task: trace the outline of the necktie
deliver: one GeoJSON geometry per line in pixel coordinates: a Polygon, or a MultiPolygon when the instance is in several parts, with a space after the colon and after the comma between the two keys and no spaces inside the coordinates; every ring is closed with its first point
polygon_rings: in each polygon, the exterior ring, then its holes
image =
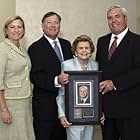
{"type": "Polygon", "coordinates": [[[114,40],[109,50],[108,55],[108,60],[110,60],[117,47],[117,41],[118,37],[116,36],[115,35],[114,40]]]}
{"type": "Polygon", "coordinates": [[[62,58],[61,53],[59,47],[56,40],[55,42],[54,40],[54,50],[58,57],[60,61],[61,62],[62,62],[62,58]]]}

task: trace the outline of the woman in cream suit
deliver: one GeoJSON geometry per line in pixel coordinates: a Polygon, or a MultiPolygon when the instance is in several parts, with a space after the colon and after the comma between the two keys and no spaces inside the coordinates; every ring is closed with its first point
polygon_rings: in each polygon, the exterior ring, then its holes
{"type": "Polygon", "coordinates": [[[29,78],[30,64],[30,62],[27,54],[25,48],[21,47],[19,43],[19,41],[24,35],[25,30],[24,23],[23,19],[21,17],[17,16],[8,20],[5,24],[4,29],[5,37],[4,41],[0,43],[0,140],[35,140],[34,137],[32,122],[31,99],[31,86],[29,78]]]}
{"type": "MultiPolygon", "coordinates": [[[[75,56],[73,59],[70,59],[63,62],[61,66],[62,66],[62,71],[68,70],[68,71],[72,70],[71,71],[93,70],[98,70],[98,63],[91,58],[92,54],[94,51],[94,46],[92,41],[89,36],[84,35],[80,35],[82,36],[78,36],[73,43],[72,49],[75,56]]],[[[77,126],[79,125],[73,125],[69,122],[68,121],[65,115],[64,102],[64,89],[63,87],[59,89],[59,94],[57,97],[58,112],[59,116],[58,116],[60,120],[62,125],[66,128],[67,136],[67,140],[93,140],[94,125],[83,125],[77,126]]],[[[66,80],[68,80],[67,78],[66,80]]]]}

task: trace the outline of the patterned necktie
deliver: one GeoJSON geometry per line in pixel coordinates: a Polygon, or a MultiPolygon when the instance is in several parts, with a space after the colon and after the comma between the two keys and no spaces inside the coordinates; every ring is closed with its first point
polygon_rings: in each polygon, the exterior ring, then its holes
{"type": "Polygon", "coordinates": [[[62,58],[61,53],[59,47],[56,40],[55,42],[54,40],[54,50],[58,57],[60,61],[61,62],[62,62],[62,58]]]}
{"type": "Polygon", "coordinates": [[[108,60],[110,60],[117,47],[117,41],[118,37],[116,36],[115,35],[114,40],[109,50],[108,55],[108,60]]]}

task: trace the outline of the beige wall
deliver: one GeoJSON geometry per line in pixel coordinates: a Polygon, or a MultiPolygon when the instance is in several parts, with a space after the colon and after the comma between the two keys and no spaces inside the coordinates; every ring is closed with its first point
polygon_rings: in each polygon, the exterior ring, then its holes
{"type": "Polygon", "coordinates": [[[108,28],[106,22],[106,12],[109,6],[113,5],[114,4],[119,4],[126,7],[129,12],[129,28],[135,32],[140,33],[140,8],[139,10],[140,1],[138,0],[133,1],[129,0],[110,0],[106,1],[98,0],[89,0],[85,1],[79,0],[73,0],[69,1],[63,0],[42,0],[38,1],[32,0],[0,0],[0,42],[3,38],[3,31],[2,31],[4,23],[7,18],[16,14],[20,15],[25,19],[26,27],[26,35],[24,39],[24,42],[28,45],[42,35],[41,25],[40,21],[43,15],[48,11],[53,10],[59,13],[62,17],[62,21],[61,36],[62,36],[72,41],[77,35],[82,34],[86,34],[91,36],[95,44],[96,44],[97,39],[99,36],[108,32],[108,28]]]}
{"type": "Polygon", "coordinates": [[[136,29],[137,33],[139,33],[140,35],[140,0],[137,0],[136,3],[136,29]]]}
{"type": "MultiPolygon", "coordinates": [[[[3,33],[2,29],[5,21],[8,17],[15,15],[19,15],[23,17],[25,21],[26,29],[26,33],[23,41],[28,47],[30,43],[31,43],[37,39],[42,35],[41,24],[41,19],[44,14],[49,11],[55,11],[59,13],[62,17],[62,24],[61,33],[60,35],[68,39],[72,42],[78,34],[86,34],[90,36],[93,40],[96,46],[97,38],[100,36],[109,32],[106,20],[106,12],[108,8],[112,5],[117,4],[119,4],[123,6],[128,10],[129,26],[131,30],[140,34],[140,1],[138,0],[68,0],[14,0],[0,0],[0,42],[3,38],[3,33]]],[[[101,133],[100,131],[96,131],[95,137],[98,137],[98,140],[101,139],[101,133]]]]}
{"type": "Polygon", "coordinates": [[[0,0],[0,40],[1,42],[4,36],[3,35],[3,29],[4,23],[7,18],[12,16],[15,15],[16,11],[16,0],[0,0]]]}
{"type": "Polygon", "coordinates": [[[109,31],[107,26],[106,17],[106,12],[108,8],[109,7],[114,4],[119,4],[123,6],[128,10],[129,20],[129,28],[135,32],[140,33],[140,12],[139,8],[140,2],[139,0],[133,0],[135,1],[129,0],[109,0],[105,1],[101,0],[86,0],[88,1],[80,0],[69,0],[71,1],[63,0],[38,0],[40,1],[34,0],[0,0],[0,42],[3,38],[3,32],[2,30],[5,20],[9,17],[17,14],[23,17],[25,21],[26,27],[26,34],[24,38],[24,42],[27,46],[34,41],[39,38],[42,34],[41,26],[41,22],[40,22],[43,15],[47,12],[52,10],[57,12],[62,16],[61,33],[60,35],[68,39],[72,42],[78,34],[86,34],[90,36],[93,40],[95,45],[96,45],[97,39],[99,36],[104,34],[108,32],[109,31]]]}
{"type": "Polygon", "coordinates": [[[22,16],[25,20],[26,26],[26,36],[24,41],[28,45],[37,39],[42,35],[41,24],[41,19],[44,14],[49,11],[55,11],[59,13],[62,17],[62,21],[61,36],[65,37],[71,41],[73,41],[77,35],[81,34],[85,34],[90,35],[94,42],[94,44],[96,44],[97,38],[101,35],[106,34],[104,33],[108,32],[108,28],[106,22],[106,12],[109,7],[114,4],[119,4],[126,7],[125,8],[129,11],[129,23],[130,29],[132,29],[135,33],[136,29],[136,0],[106,0],[108,1],[100,0],[68,0],[41,0],[37,1],[33,0],[16,0],[16,13],[17,13],[22,16]]]}

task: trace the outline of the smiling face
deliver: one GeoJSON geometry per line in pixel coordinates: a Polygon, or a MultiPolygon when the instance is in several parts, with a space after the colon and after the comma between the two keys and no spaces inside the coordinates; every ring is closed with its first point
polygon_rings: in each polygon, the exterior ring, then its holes
{"type": "Polygon", "coordinates": [[[23,36],[24,35],[24,31],[23,22],[19,19],[15,19],[17,20],[14,20],[10,23],[8,25],[6,29],[5,28],[5,33],[8,39],[12,41],[14,44],[14,42],[18,42],[23,36]]]}
{"type": "Polygon", "coordinates": [[[126,16],[122,13],[122,9],[120,8],[115,8],[111,10],[107,13],[108,24],[110,29],[112,33],[117,34],[115,35],[119,34],[124,31],[127,27],[127,16],[126,16]]]}
{"type": "Polygon", "coordinates": [[[81,86],[79,89],[79,94],[81,98],[84,98],[88,96],[88,90],[87,86],[81,86]]]}
{"type": "Polygon", "coordinates": [[[55,39],[57,36],[60,30],[60,21],[57,15],[51,15],[53,16],[46,17],[43,22],[42,25],[43,30],[46,35],[52,39],[55,39]]]}
{"type": "Polygon", "coordinates": [[[76,47],[75,54],[80,61],[87,61],[91,55],[91,49],[90,45],[88,41],[82,41],[78,43],[76,47]]]}

